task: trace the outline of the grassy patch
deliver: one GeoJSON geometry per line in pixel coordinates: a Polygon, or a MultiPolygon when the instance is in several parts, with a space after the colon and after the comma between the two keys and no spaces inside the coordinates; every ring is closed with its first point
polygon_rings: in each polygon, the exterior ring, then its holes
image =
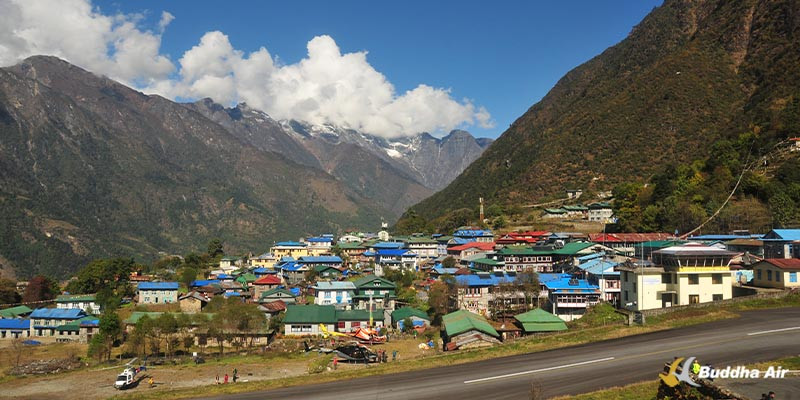
{"type": "Polygon", "coordinates": [[[563,396],[555,398],[555,400],[563,400],[567,399],[582,400],[592,400],[596,399],[613,400],[634,400],[655,399],[659,384],[659,380],[651,381],[637,383],[620,387],[615,387],[573,396],[563,396]]]}

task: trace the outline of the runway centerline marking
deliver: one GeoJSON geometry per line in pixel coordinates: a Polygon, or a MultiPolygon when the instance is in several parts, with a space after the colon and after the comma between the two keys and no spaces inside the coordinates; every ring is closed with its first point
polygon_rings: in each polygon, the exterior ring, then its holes
{"type": "Polygon", "coordinates": [[[565,365],[550,367],[520,372],[477,379],[464,381],[464,384],[478,383],[481,382],[518,376],[523,375],[560,369],[567,368],[595,363],[603,362],[613,360],[616,358],[614,357],[608,357],[600,359],[592,360],[569,364],[565,365]]]}
{"type": "Polygon", "coordinates": [[[746,335],[750,336],[764,334],[772,333],[781,332],[800,329],[800,327],[791,327],[787,328],[775,329],[771,330],[763,331],[749,333],[746,335]]]}

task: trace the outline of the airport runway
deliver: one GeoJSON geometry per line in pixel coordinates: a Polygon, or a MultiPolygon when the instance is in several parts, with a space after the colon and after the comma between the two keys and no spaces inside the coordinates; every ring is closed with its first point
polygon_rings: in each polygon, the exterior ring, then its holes
{"type": "Polygon", "coordinates": [[[740,318],[719,321],[682,328],[634,336],[553,350],[430,369],[368,377],[329,383],[304,385],[272,390],[222,396],[216,398],[232,400],[259,399],[399,399],[442,399],[457,400],[480,399],[530,399],[532,387],[537,387],[545,397],[576,394],[657,378],[665,362],[670,361],[676,356],[695,356],[703,364],[710,362],[717,368],[729,365],[738,365],[800,354],[800,307],[742,312],[740,318]]]}

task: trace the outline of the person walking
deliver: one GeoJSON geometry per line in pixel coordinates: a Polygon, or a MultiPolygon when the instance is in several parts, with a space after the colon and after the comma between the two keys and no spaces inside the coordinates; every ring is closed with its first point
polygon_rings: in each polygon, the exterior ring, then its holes
{"type": "Polygon", "coordinates": [[[695,359],[692,364],[691,368],[691,372],[696,375],[700,373],[701,367],[700,363],[695,359]]]}
{"type": "Polygon", "coordinates": [[[149,388],[153,388],[154,386],[154,380],[152,376],[151,376],[148,381],[149,387],[149,388]]]}
{"type": "Polygon", "coordinates": [[[338,367],[338,359],[335,354],[333,358],[333,368],[335,371],[338,367]]]}
{"type": "Polygon", "coordinates": [[[220,384],[220,378],[218,372],[215,377],[215,384],[220,384]]]}
{"type": "Polygon", "coordinates": [[[232,377],[233,379],[233,383],[236,383],[238,379],[238,370],[235,368],[234,368],[232,377]]]}
{"type": "Polygon", "coordinates": [[[226,384],[227,384],[229,379],[229,375],[227,373],[224,375],[224,379],[223,383],[226,384]]]}

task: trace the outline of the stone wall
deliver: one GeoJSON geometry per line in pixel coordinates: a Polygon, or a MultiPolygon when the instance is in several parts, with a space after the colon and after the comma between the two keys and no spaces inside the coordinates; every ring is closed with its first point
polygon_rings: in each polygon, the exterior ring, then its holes
{"type": "Polygon", "coordinates": [[[784,297],[791,293],[799,292],[796,290],[786,290],[784,291],[765,292],[749,296],[735,297],[734,298],[710,302],[676,306],[671,307],[646,310],[640,311],[641,315],[646,317],[666,314],[681,310],[702,308],[709,307],[716,307],[743,302],[751,300],[764,299],[775,299],[784,297]]]}

